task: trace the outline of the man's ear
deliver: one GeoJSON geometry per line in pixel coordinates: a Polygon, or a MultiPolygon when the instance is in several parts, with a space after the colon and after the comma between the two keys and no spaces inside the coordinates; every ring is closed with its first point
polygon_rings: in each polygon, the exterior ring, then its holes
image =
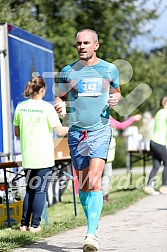
{"type": "Polygon", "coordinates": [[[97,51],[99,47],[99,42],[96,42],[94,49],[94,51],[97,51]]]}

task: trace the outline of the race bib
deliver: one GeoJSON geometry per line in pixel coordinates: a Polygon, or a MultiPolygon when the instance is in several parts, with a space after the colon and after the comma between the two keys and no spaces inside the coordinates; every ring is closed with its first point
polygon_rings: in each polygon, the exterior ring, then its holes
{"type": "Polygon", "coordinates": [[[78,96],[98,96],[102,95],[102,79],[100,78],[84,78],[78,81],[77,89],[78,91],[78,96]]]}

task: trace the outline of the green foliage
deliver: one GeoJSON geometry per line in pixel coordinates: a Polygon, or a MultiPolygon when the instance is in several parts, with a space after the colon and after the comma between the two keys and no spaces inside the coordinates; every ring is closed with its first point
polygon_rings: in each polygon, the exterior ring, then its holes
{"type": "Polygon", "coordinates": [[[46,38],[45,30],[44,27],[45,27],[44,18],[43,14],[40,14],[40,16],[38,19],[33,13],[33,6],[31,1],[22,1],[4,0],[0,0],[0,14],[1,22],[7,22],[33,33],[43,37],[46,38]]]}
{"type": "Polygon", "coordinates": [[[39,9],[41,12],[46,14],[46,34],[48,38],[49,39],[53,42],[54,46],[55,56],[55,67],[58,71],[59,70],[65,65],[77,59],[77,56],[75,46],[75,38],[76,34],[75,23],[75,15],[74,2],[76,1],[55,1],[49,0],[49,4],[47,6],[45,1],[40,1],[39,9]]]}
{"type": "Polygon", "coordinates": [[[46,5],[46,0],[28,0],[30,1],[22,0],[18,1],[12,0],[0,0],[0,4],[1,22],[10,22],[13,24],[50,40],[54,43],[55,53],[55,68],[60,69],[65,65],[77,59],[75,48],[75,36],[77,31],[82,28],[88,27],[94,29],[98,32],[101,46],[99,52],[99,57],[100,57],[111,62],[116,59],[124,57],[130,49],[129,45],[132,39],[141,32],[140,26],[149,20],[157,17],[157,9],[149,10],[144,7],[145,0],[137,1],[127,0],[109,1],[111,0],[102,1],[104,0],[90,1],[84,0],[80,1],[76,0],[48,0],[46,5]]]}
{"type": "Polygon", "coordinates": [[[138,1],[127,0],[111,1],[109,0],[105,1],[101,0],[95,1],[90,1],[84,0],[82,1],[78,1],[77,8],[78,6],[78,12],[76,18],[77,30],[83,28],[88,27],[96,30],[99,35],[99,39],[101,46],[99,52],[99,57],[111,62],[116,59],[126,57],[127,53],[130,48],[129,46],[132,39],[133,38],[140,33],[140,26],[150,19],[157,17],[155,9],[150,11],[143,7],[146,1],[141,1],[137,4],[138,1]]]}
{"type": "Polygon", "coordinates": [[[128,59],[129,63],[132,65],[133,69],[133,77],[131,81],[125,85],[121,86],[122,93],[124,97],[132,91],[139,83],[143,83],[148,84],[151,89],[152,89],[152,93],[147,100],[138,107],[135,112],[136,113],[143,111],[150,111],[154,115],[159,108],[159,102],[161,97],[166,94],[167,90],[167,74],[166,69],[167,51],[167,47],[162,48],[164,49],[154,51],[149,54],[150,55],[145,55],[136,51],[134,51],[133,55],[132,53],[128,59]]]}

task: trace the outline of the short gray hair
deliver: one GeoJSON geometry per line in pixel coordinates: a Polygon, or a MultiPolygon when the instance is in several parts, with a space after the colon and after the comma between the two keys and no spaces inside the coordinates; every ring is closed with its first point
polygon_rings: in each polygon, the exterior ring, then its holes
{"type": "Polygon", "coordinates": [[[91,32],[92,33],[94,37],[94,41],[95,43],[98,42],[98,33],[97,35],[96,31],[93,30],[88,28],[84,28],[84,29],[79,30],[76,36],[76,38],[79,34],[80,33],[86,31],[91,32]]]}

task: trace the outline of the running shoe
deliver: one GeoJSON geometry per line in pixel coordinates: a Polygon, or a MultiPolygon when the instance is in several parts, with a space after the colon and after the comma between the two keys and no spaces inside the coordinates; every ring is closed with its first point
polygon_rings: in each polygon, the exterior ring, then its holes
{"type": "Polygon", "coordinates": [[[167,194],[167,186],[161,186],[159,191],[161,192],[159,193],[166,194],[167,194]]]}
{"type": "Polygon", "coordinates": [[[98,251],[99,249],[99,240],[97,235],[95,234],[87,234],[87,235],[84,241],[83,250],[85,252],[98,251]]]}
{"type": "Polygon", "coordinates": [[[151,195],[155,195],[155,196],[160,194],[157,190],[156,192],[152,186],[147,186],[144,188],[144,192],[146,192],[146,193],[151,195]]]}

